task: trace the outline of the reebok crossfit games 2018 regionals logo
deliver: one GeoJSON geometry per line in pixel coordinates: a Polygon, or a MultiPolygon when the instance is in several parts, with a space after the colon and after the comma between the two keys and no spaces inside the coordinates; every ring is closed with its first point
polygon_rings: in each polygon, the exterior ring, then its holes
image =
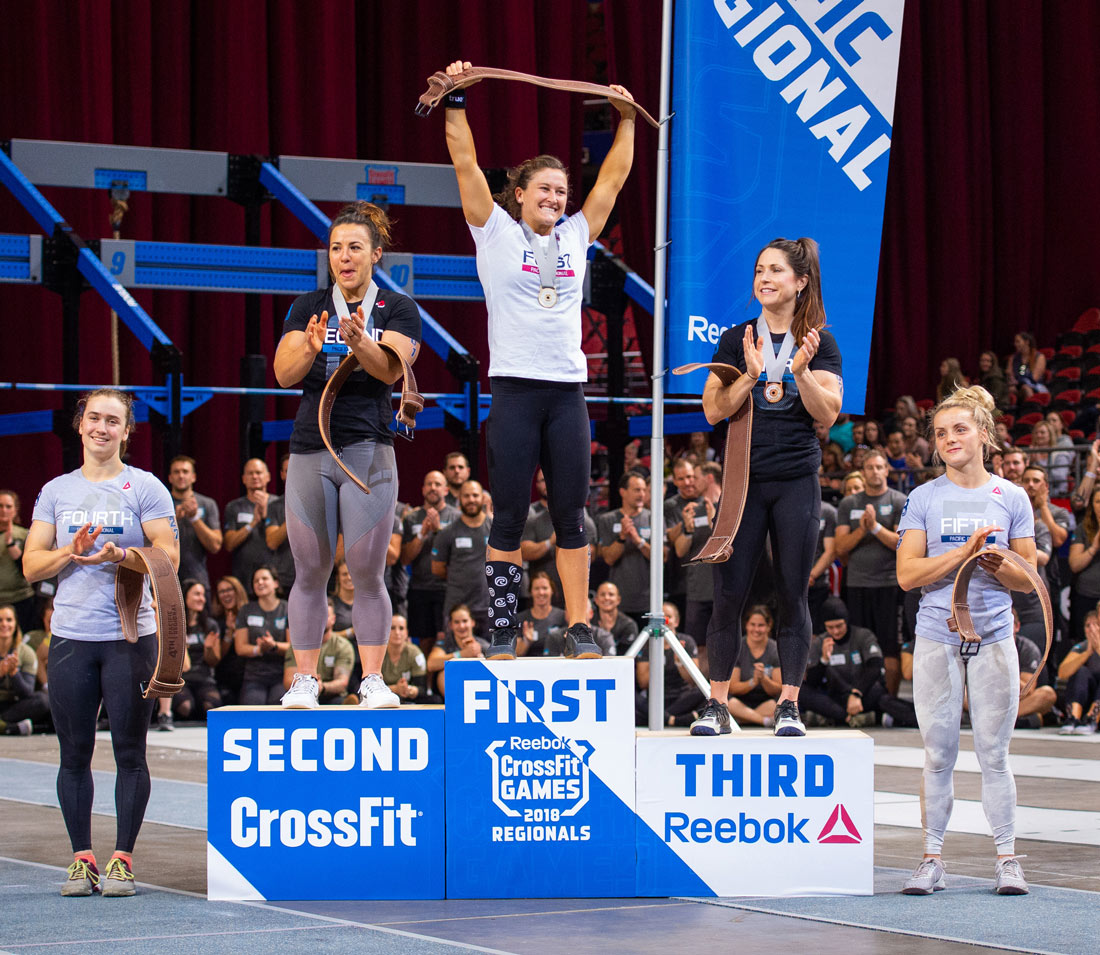
{"type": "Polygon", "coordinates": [[[589,841],[592,827],[562,822],[573,817],[589,800],[589,759],[595,748],[589,741],[558,738],[533,738],[512,736],[507,740],[496,740],[485,749],[492,762],[492,800],[504,814],[522,824],[490,827],[493,842],[560,842],[589,841]]]}

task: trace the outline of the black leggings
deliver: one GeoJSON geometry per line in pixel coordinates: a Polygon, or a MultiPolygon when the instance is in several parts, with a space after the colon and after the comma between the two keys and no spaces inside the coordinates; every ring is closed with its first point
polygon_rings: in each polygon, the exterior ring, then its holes
{"type": "Polygon", "coordinates": [[[591,430],[581,383],[544,381],[494,376],[491,380],[493,402],[487,422],[487,459],[495,512],[488,545],[501,551],[518,551],[530,507],[532,482],[537,468],[541,466],[545,477],[549,510],[558,548],[575,549],[587,546],[583,513],[589,493],[591,462],[591,430]]]}
{"type": "Polygon", "coordinates": [[[51,711],[60,746],[60,765],[57,782],[58,798],[74,852],[90,850],[93,791],[92,760],[99,707],[102,700],[109,719],[116,769],[115,803],[117,824],[116,851],[132,852],[150,795],[150,779],[146,758],[146,739],[155,700],[142,698],[139,683],[149,680],[154,670],[158,648],[155,634],[143,635],[135,645],[119,640],[93,642],[62,638],[55,634],[51,640],[48,665],[51,711]]]}
{"type": "Polygon", "coordinates": [[[807,599],[809,573],[813,565],[819,528],[820,490],[816,473],[792,479],[766,482],[750,480],[742,519],[733,543],[733,556],[726,562],[714,565],[715,599],[706,642],[708,650],[711,679],[719,683],[730,679],[741,647],[743,613],[766,538],[770,536],[778,611],[776,636],[784,684],[799,686],[804,678],[811,639],[811,625],[807,599]]]}

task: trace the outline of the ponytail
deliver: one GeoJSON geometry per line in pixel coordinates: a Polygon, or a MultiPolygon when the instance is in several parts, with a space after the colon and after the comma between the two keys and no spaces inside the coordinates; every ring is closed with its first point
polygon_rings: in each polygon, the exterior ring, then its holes
{"type": "Polygon", "coordinates": [[[333,230],[338,226],[346,224],[360,225],[366,229],[370,235],[372,246],[385,252],[389,249],[392,241],[392,224],[386,212],[375,204],[360,200],[344,206],[333,220],[330,227],[328,237],[330,244],[333,230]]]}

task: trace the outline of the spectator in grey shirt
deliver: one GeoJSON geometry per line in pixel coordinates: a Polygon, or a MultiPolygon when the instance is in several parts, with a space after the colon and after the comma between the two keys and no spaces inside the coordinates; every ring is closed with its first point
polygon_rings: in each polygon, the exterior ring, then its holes
{"type": "Polygon", "coordinates": [[[208,594],[212,592],[207,565],[207,555],[216,553],[221,549],[223,538],[220,526],[218,505],[211,497],[194,492],[197,475],[196,463],[190,456],[178,455],[170,461],[169,483],[179,530],[180,561],[179,574],[180,580],[193,579],[202,583],[208,594]]]}
{"type": "Polygon", "coordinates": [[[464,483],[459,491],[460,510],[459,517],[436,535],[432,551],[432,573],[446,581],[444,612],[449,615],[452,608],[465,603],[483,636],[488,634],[493,612],[489,605],[488,587],[485,572],[485,551],[493,520],[485,514],[482,488],[479,482],[470,480],[464,483]]]}

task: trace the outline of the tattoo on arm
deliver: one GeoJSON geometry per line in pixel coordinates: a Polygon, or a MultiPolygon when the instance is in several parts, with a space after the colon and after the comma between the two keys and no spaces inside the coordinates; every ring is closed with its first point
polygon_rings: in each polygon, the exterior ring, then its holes
{"type": "Polygon", "coordinates": [[[177,542],[179,539],[179,533],[178,526],[176,520],[174,516],[170,516],[168,520],[173,532],[174,538],[177,542]]]}
{"type": "Polygon", "coordinates": [[[843,379],[841,375],[837,374],[836,377],[838,383],[839,393],[842,398],[844,391],[844,386],[843,379]]]}

